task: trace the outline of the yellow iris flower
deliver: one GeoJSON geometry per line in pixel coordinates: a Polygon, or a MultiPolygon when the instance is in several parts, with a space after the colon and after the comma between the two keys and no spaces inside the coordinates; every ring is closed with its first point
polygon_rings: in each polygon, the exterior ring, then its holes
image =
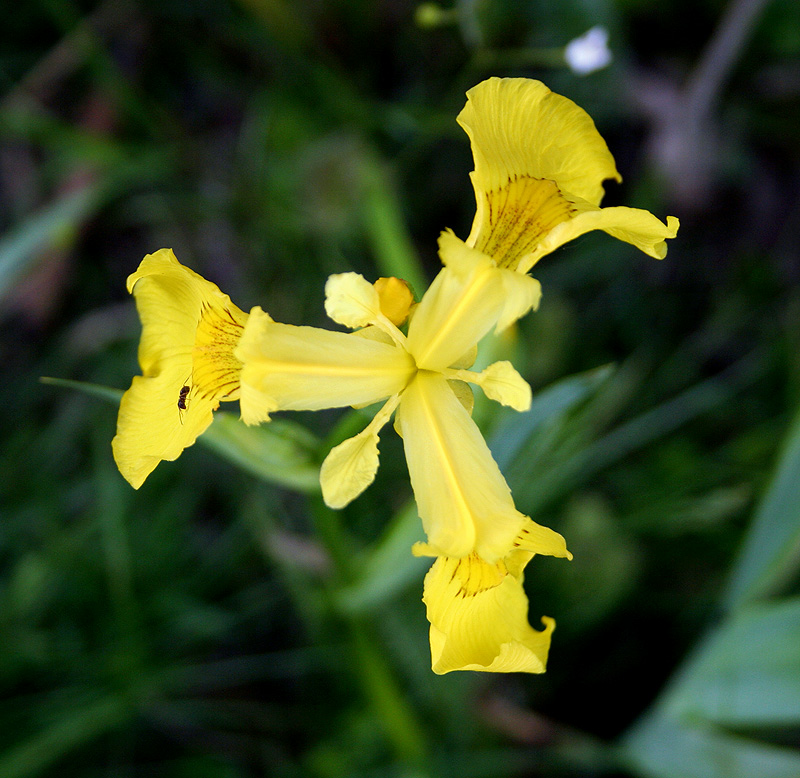
{"type": "Polygon", "coordinates": [[[531,388],[508,362],[497,362],[479,373],[470,370],[479,340],[493,328],[500,331],[539,305],[540,285],[526,274],[541,257],[588,230],[601,229],[659,259],[666,254],[665,240],[675,236],[679,220],[668,216],[666,225],[647,211],[624,207],[600,208],[605,179],[620,179],[609,151],[586,112],[535,80],[491,78],[472,89],[458,120],[470,137],[475,163],[472,179],[478,208],[466,243],[447,230],[439,238],[439,254],[444,266],[412,313],[406,333],[400,329],[413,302],[406,287],[395,279],[383,279],[374,286],[353,272],[331,276],[326,285],[326,312],[353,333],[277,323],[257,306],[247,315],[216,287],[177,263],[169,249],[148,256],[128,281],[144,324],[139,354],[142,371],[123,398],[113,447],[119,470],[137,488],[161,459],[174,459],[206,429],[220,401],[238,399],[245,423],[265,423],[272,412],[383,404],[363,431],[332,449],[322,465],[320,479],[325,502],[336,509],[346,505],[373,482],[379,463],[379,433],[392,416],[403,441],[410,477],[427,538],[413,553],[436,557],[424,584],[434,671],[469,670],[543,672],[555,622],[545,617],[543,632],[529,625],[522,571],[535,553],[570,557],[563,538],[517,511],[506,483],[470,414],[473,383],[490,398],[523,412],[530,406],[531,388]]]}
{"type": "Polygon", "coordinates": [[[120,403],[116,434],[112,441],[113,454],[120,473],[137,490],[161,460],[175,460],[211,424],[213,412],[222,400],[238,400],[240,364],[232,353],[249,317],[215,286],[179,263],[170,248],[145,256],[136,272],[127,279],[127,290],[134,295],[142,326],[138,357],[143,375],[135,377],[120,403]]]}
{"type": "Polygon", "coordinates": [[[439,241],[443,261],[460,272],[440,274],[413,311],[406,336],[386,313],[397,309],[395,292],[384,294],[355,272],[331,276],[326,285],[326,311],[334,321],[359,331],[348,333],[278,323],[254,307],[234,354],[242,364],[240,404],[244,421],[258,424],[278,410],[305,410],[384,403],[364,430],[331,450],[319,473],[324,498],[329,507],[343,508],[373,481],[379,464],[379,432],[396,411],[395,427],[402,437],[413,489],[428,542],[414,552],[438,557],[424,584],[436,673],[459,669],[544,671],[552,621],[543,633],[534,631],[527,622],[527,601],[522,586],[522,569],[535,553],[569,557],[563,537],[517,511],[509,489],[467,407],[471,394],[467,382],[480,387],[488,397],[523,412],[531,403],[530,387],[507,361],[495,363],[479,373],[468,370],[478,340],[501,318],[537,305],[540,285],[526,277],[509,291],[498,273],[480,285],[481,297],[471,295],[477,287],[462,280],[490,270],[484,257],[446,232],[439,241]]]}

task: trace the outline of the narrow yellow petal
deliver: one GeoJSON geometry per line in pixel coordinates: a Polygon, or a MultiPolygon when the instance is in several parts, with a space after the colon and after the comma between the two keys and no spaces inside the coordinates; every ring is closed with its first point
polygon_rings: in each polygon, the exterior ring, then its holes
{"type": "Polygon", "coordinates": [[[480,386],[488,398],[519,411],[526,411],[530,407],[532,394],[530,386],[514,368],[509,361],[500,361],[490,365],[486,369],[479,373],[464,370],[452,371],[452,376],[480,386]]]}
{"type": "Polygon", "coordinates": [[[516,510],[509,489],[477,427],[442,375],[427,371],[420,371],[402,395],[395,422],[402,435],[412,485],[429,544],[443,556],[462,557],[475,550],[485,559],[493,561],[507,554],[527,518],[516,510]]]}
{"type": "Polygon", "coordinates": [[[388,401],[376,415],[371,423],[360,433],[344,441],[329,452],[322,465],[320,472],[320,481],[324,502],[330,507],[336,509],[343,508],[362,493],[374,480],[379,464],[379,432],[396,408],[399,401],[399,396],[395,396],[388,401]]]}
{"type": "Polygon", "coordinates": [[[139,346],[139,360],[143,375],[136,377],[121,402],[116,435],[111,444],[121,474],[137,489],[161,460],[173,460],[206,429],[220,400],[236,399],[238,392],[240,366],[232,352],[248,317],[218,288],[178,262],[171,250],[163,249],[145,257],[136,272],[128,278],[128,288],[134,295],[142,324],[142,334],[139,346]]]}
{"type": "Polygon", "coordinates": [[[355,405],[368,405],[399,393],[406,385],[414,371],[414,361],[404,349],[365,337],[311,327],[300,327],[275,322],[259,308],[254,308],[235,353],[243,365],[241,376],[242,390],[241,404],[243,419],[257,419],[262,410],[314,410],[355,405]]]}
{"type": "Polygon", "coordinates": [[[436,560],[425,578],[423,599],[430,624],[430,639],[433,671],[439,675],[458,670],[541,673],[545,672],[551,637],[556,622],[543,616],[544,631],[533,630],[528,621],[528,602],[522,584],[521,574],[516,576],[510,573],[502,560],[490,565],[476,554],[460,559],[441,557],[436,560]]]}
{"type": "Polygon", "coordinates": [[[364,327],[374,323],[381,313],[379,295],[375,287],[359,274],[352,272],[330,275],[326,283],[325,290],[326,297],[325,302],[326,313],[331,319],[352,329],[364,327]]]}
{"type": "Polygon", "coordinates": [[[448,367],[464,356],[497,322],[506,304],[504,291],[503,272],[497,269],[488,257],[469,247],[449,232],[443,232],[439,241],[441,257],[446,266],[437,276],[414,311],[408,330],[408,347],[420,369],[440,370],[448,367]]]}
{"type": "Polygon", "coordinates": [[[527,554],[537,554],[573,559],[572,554],[567,550],[566,543],[562,535],[547,527],[538,524],[526,516],[519,533],[513,542],[512,547],[517,551],[527,554]]]}

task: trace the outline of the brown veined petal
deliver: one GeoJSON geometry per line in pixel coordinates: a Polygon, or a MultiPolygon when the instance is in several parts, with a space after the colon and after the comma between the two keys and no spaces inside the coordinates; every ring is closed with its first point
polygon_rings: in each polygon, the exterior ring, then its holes
{"type": "Polygon", "coordinates": [[[135,488],[139,487],[161,460],[173,460],[206,429],[220,400],[235,399],[238,391],[238,363],[232,353],[247,317],[218,287],[179,263],[170,249],[163,249],[145,257],[136,272],[128,278],[128,290],[133,293],[142,323],[142,333],[138,352],[142,375],[136,377],[121,401],[116,435],[112,442],[115,460],[122,474],[135,488]]]}
{"type": "Polygon", "coordinates": [[[528,621],[528,601],[522,585],[521,568],[517,575],[512,574],[502,559],[490,564],[475,553],[459,559],[438,557],[425,578],[423,600],[426,604],[430,630],[432,670],[440,675],[457,670],[541,673],[545,671],[554,621],[546,616],[541,619],[546,628],[541,631],[533,630],[528,621]]]}
{"type": "Polygon", "coordinates": [[[581,235],[594,230],[601,230],[618,239],[634,246],[650,256],[662,260],[667,254],[666,240],[675,238],[680,225],[679,220],[671,215],[667,217],[666,224],[647,210],[621,206],[600,208],[584,203],[577,203],[575,215],[569,221],[558,225],[520,261],[518,268],[519,272],[526,272],[541,258],[568,242],[581,235]]]}
{"type": "Polygon", "coordinates": [[[468,101],[457,119],[469,136],[476,167],[471,176],[476,196],[477,212],[467,243],[492,256],[498,266],[515,269],[519,259],[531,251],[537,242],[558,224],[572,217],[574,197],[599,205],[603,195],[603,180],[620,179],[613,158],[589,115],[569,99],[552,92],[539,81],[520,78],[504,79],[490,78],[467,92],[468,101]]]}

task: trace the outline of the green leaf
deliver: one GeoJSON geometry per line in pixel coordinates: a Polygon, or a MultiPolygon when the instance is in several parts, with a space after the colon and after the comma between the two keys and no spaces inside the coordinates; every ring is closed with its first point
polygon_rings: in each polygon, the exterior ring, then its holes
{"type": "Polygon", "coordinates": [[[800,415],[798,415],[789,433],[771,484],[760,503],[731,576],[724,602],[725,607],[731,611],[756,599],[766,597],[778,591],[800,568],[800,415]]]}
{"type": "Polygon", "coordinates": [[[537,393],[533,398],[529,410],[521,414],[508,415],[503,423],[496,428],[490,438],[489,444],[495,459],[501,469],[505,469],[517,457],[533,435],[547,422],[566,413],[596,390],[613,373],[613,366],[606,365],[595,369],[560,380],[537,393]]]}
{"type": "Polygon", "coordinates": [[[622,756],[635,774],[652,778],[797,778],[800,774],[800,752],[763,743],[717,730],[708,725],[679,722],[668,716],[656,715],[645,720],[624,742],[622,756]]]}
{"type": "Polygon", "coordinates": [[[432,563],[430,559],[415,557],[411,554],[411,545],[423,539],[423,533],[415,502],[412,500],[396,515],[378,543],[370,551],[362,567],[362,573],[359,580],[337,592],[337,602],[344,611],[351,613],[369,612],[386,603],[413,580],[421,579],[424,569],[432,563]]]}
{"type": "Polygon", "coordinates": [[[623,755],[628,757],[639,774],[653,778],[794,778],[800,774],[800,752],[778,747],[726,731],[725,727],[751,730],[757,727],[783,727],[800,725],[800,597],[777,603],[763,603],[749,607],[724,622],[709,635],[679,671],[650,714],[622,741],[623,755]]]}
{"type": "Polygon", "coordinates": [[[123,390],[118,389],[97,384],[54,377],[40,377],[40,383],[72,389],[82,392],[87,395],[96,397],[118,405],[123,394],[123,390]]]}
{"type": "Polygon", "coordinates": [[[746,608],[727,620],[707,638],[681,674],[676,685],[668,694],[662,705],[665,712],[676,719],[687,720],[703,719],[731,727],[784,726],[800,724],[800,597],[775,603],[763,603],[746,608]]]}
{"type": "Polygon", "coordinates": [[[77,228],[94,209],[97,203],[97,187],[88,186],[63,196],[24,221],[0,240],[0,297],[6,294],[25,272],[34,266],[41,257],[43,252],[61,242],[70,242],[76,233],[77,228]]]}
{"type": "Polygon", "coordinates": [[[124,725],[137,714],[133,700],[121,695],[97,700],[61,713],[53,718],[53,723],[26,740],[16,745],[0,757],[0,774],[5,778],[23,778],[39,774],[67,754],[124,725]]]}
{"type": "Polygon", "coordinates": [[[289,488],[304,492],[312,493],[320,491],[318,453],[320,445],[315,436],[302,426],[287,420],[276,419],[260,427],[248,427],[232,413],[219,412],[215,414],[214,422],[199,440],[207,447],[230,462],[264,480],[289,488]]]}

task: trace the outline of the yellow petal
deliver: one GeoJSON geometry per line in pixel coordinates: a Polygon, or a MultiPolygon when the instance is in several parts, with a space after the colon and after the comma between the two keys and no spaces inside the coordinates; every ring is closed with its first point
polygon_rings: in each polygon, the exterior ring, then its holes
{"type": "Polygon", "coordinates": [[[331,319],[352,329],[363,327],[374,323],[381,313],[379,295],[374,286],[359,274],[352,272],[338,274],[331,275],[326,282],[325,291],[326,296],[325,305],[326,312],[331,319]]]}
{"type": "Polygon", "coordinates": [[[365,337],[311,327],[300,327],[275,322],[259,308],[254,308],[235,353],[243,365],[241,376],[242,392],[241,403],[243,420],[258,419],[261,410],[314,410],[355,405],[367,405],[400,393],[414,372],[414,361],[404,349],[365,337]]]}
{"type": "Polygon", "coordinates": [[[477,211],[467,243],[491,257],[498,266],[526,273],[538,259],[578,235],[599,228],[659,259],[667,253],[664,240],[675,236],[678,221],[670,216],[665,225],[646,211],[622,208],[598,209],[603,193],[603,180],[620,179],[612,157],[589,115],[571,101],[553,93],[536,80],[490,78],[469,91],[467,103],[458,120],[470,137],[475,163],[472,179],[476,195],[477,211]]]}
{"type": "MultiPolygon", "coordinates": [[[[538,524],[525,516],[521,530],[511,545],[515,550],[527,554],[538,554],[572,559],[572,554],[568,551],[563,536],[549,528],[538,524]]],[[[513,572],[512,566],[509,562],[509,557],[506,557],[506,563],[513,572]]],[[[527,563],[527,555],[523,566],[527,563]]]]}
{"type": "Polygon", "coordinates": [[[441,257],[446,266],[437,276],[414,311],[408,330],[408,347],[420,369],[440,370],[448,367],[461,358],[496,324],[504,309],[505,303],[503,272],[497,269],[488,257],[469,247],[449,232],[443,232],[439,241],[441,257]]]}
{"type": "Polygon", "coordinates": [[[495,332],[499,334],[531,310],[537,310],[542,295],[539,281],[520,272],[513,272],[504,269],[501,274],[505,299],[503,310],[496,326],[495,332]]]}
{"type": "Polygon", "coordinates": [[[330,507],[336,509],[343,508],[362,493],[373,481],[379,465],[379,432],[396,408],[399,401],[399,396],[395,396],[386,403],[373,420],[361,433],[344,441],[330,451],[323,463],[320,472],[320,481],[324,502],[330,507]]]}
{"type": "Polygon", "coordinates": [[[137,489],[161,460],[173,460],[206,429],[220,400],[235,399],[237,395],[239,363],[233,355],[233,349],[248,317],[217,287],[178,262],[170,249],[163,249],[145,257],[136,272],[128,278],[127,289],[134,294],[142,325],[139,360],[143,376],[135,378],[121,402],[116,435],[111,444],[121,474],[137,489]]]}
{"type": "Polygon", "coordinates": [[[136,490],[162,460],[173,461],[211,424],[213,411],[219,402],[190,393],[184,397],[185,411],[177,407],[180,393],[188,374],[183,368],[175,367],[152,377],[136,376],[121,400],[118,417],[116,434],[112,441],[114,459],[121,474],[136,490]]]}
{"type": "Polygon", "coordinates": [[[509,361],[499,361],[489,366],[479,374],[465,370],[452,371],[452,376],[477,385],[482,388],[487,397],[519,411],[526,411],[530,407],[532,394],[530,386],[514,368],[509,361]]]}
{"type": "Polygon", "coordinates": [[[457,119],[469,136],[475,161],[475,179],[476,193],[502,189],[509,182],[525,177],[552,181],[563,191],[599,205],[603,195],[603,180],[620,179],[612,156],[589,115],[572,101],[551,91],[539,81],[521,78],[490,78],[467,91],[467,103],[457,119]]]}
{"type": "MultiPolygon", "coordinates": [[[[528,517],[524,517],[522,527],[504,557],[504,561],[509,572],[513,575],[519,576],[534,554],[546,555],[564,558],[571,560],[573,555],[567,550],[563,536],[551,529],[535,523],[528,517]]],[[[417,542],[412,547],[412,553],[416,556],[427,556],[436,557],[441,554],[431,543],[417,542]]]]}
{"type": "Polygon", "coordinates": [[[515,260],[529,251],[532,244],[560,222],[570,217],[572,196],[598,205],[603,195],[603,180],[620,179],[611,154],[588,114],[567,98],[553,93],[538,81],[517,78],[509,79],[490,78],[467,92],[468,101],[457,119],[470,138],[475,164],[472,180],[476,195],[477,211],[468,243],[491,255],[499,266],[514,267],[515,260]]]}
{"type": "Polygon", "coordinates": [[[540,242],[531,253],[522,259],[519,268],[520,272],[526,272],[543,256],[579,236],[593,230],[602,230],[616,238],[633,245],[654,258],[663,259],[667,252],[666,240],[676,237],[679,226],[679,219],[668,215],[666,225],[651,213],[642,209],[623,207],[598,208],[581,203],[579,212],[569,221],[559,225],[540,242]]]}
{"type": "Polygon", "coordinates": [[[516,510],[509,489],[477,427],[442,375],[427,371],[420,371],[402,395],[395,422],[402,435],[412,485],[429,544],[444,556],[461,557],[475,551],[490,562],[502,557],[510,549],[526,518],[516,510]]]}
{"type": "Polygon", "coordinates": [[[423,602],[427,605],[433,671],[438,674],[459,670],[541,673],[545,671],[554,621],[546,617],[541,618],[546,628],[542,631],[534,630],[528,622],[528,601],[522,586],[521,576],[512,575],[501,560],[491,565],[475,554],[460,559],[441,557],[436,560],[425,578],[423,602]]]}

